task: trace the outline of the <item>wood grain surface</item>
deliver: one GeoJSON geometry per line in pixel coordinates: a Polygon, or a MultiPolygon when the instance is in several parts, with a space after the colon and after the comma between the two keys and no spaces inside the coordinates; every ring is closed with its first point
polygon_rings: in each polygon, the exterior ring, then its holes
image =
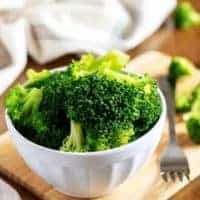
{"type": "MultiPolygon", "coordinates": [[[[191,59],[198,66],[200,66],[200,28],[195,28],[184,31],[175,29],[168,25],[168,23],[162,27],[155,33],[140,45],[136,48],[129,51],[128,52],[131,57],[132,58],[137,55],[145,51],[154,49],[155,50],[159,50],[173,56],[174,55],[178,55],[185,56],[191,59]]],[[[195,200],[200,199],[200,178],[197,178],[187,187],[179,193],[175,195],[173,199],[185,199],[191,200],[189,199],[195,200]]],[[[39,70],[45,68],[53,68],[62,65],[67,64],[73,58],[77,57],[74,55],[70,55],[57,59],[57,60],[46,65],[39,65],[29,58],[27,64],[27,68],[33,68],[39,70]]],[[[27,200],[36,200],[39,199],[30,194],[25,190],[12,181],[11,181],[4,176],[2,177],[11,184],[21,193],[22,199],[27,200]]],[[[4,109],[3,104],[4,98],[6,94],[0,97],[0,133],[6,132],[6,128],[4,118],[4,109]]],[[[23,72],[13,85],[18,82],[24,82],[25,78],[25,72],[23,72]]],[[[200,10],[200,0],[190,0],[196,8],[200,10]]],[[[185,139],[181,139],[181,141],[185,141],[185,139]]]]}
{"type": "MultiPolygon", "coordinates": [[[[160,176],[159,167],[159,158],[168,141],[168,130],[166,125],[164,133],[160,143],[156,151],[148,160],[142,168],[128,181],[121,185],[118,189],[108,196],[97,198],[95,200],[127,200],[131,199],[138,200],[165,200],[169,198],[186,185],[189,183],[185,178],[183,182],[176,181],[174,184],[173,182],[165,183],[160,176]]],[[[26,165],[16,150],[9,137],[7,132],[0,137],[0,173],[22,186],[35,196],[44,200],[77,200],[79,199],[67,196],[58,192],[30,170],[26,165]]],[[[166,74],[171,58],[161,53],[153,51],[142,55],[130,62],[127,68],[128,71],[136,71],[139,73],[148,73],[155,78],[163,74],[166,74]]],[[[177,115],[176,130],[179,143],[184,150],[189,160],[191,171],[191,181],[200,174],[200,155],[199,157],[200,146],[192,143],[188,137],[185,127],[185,125],[177,115]]]]}

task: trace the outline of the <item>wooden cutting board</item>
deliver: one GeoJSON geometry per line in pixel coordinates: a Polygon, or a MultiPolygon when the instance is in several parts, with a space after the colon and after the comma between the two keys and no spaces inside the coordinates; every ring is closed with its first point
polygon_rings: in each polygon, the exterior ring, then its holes
{"type": "MultiPolygon", "coordinates": [[[[186,179],[182,182],[166,183],[162,180],[159,174],[159,158],[168,141],[167,124],[166,126],[161,141],[155,153],[150,157],[142,168],[137,171],[136,175],[123,184],[111,194],[104,197],[96,198],[96,200],[166,200],[189,183],[186,179]]],[[[77,198],[73,198],[65,195],[58,192],[30,170],[17,152],[9,137],[9,133],[4,133],[0,138],[0,174],[1,174],[11,179],[25,188],[38,197],[45,200],[77,200],[77,198]]],[[[153,76],[157,77],[162,74],[166,74],[170,61],[170,57],[167,56],[158,52],[150,52],[138,57],[129,63],[127,69],[129,71],[135,71],[139,73],[144,72],[150,73],[153,76]]],[[[177,129],[177,140],[184,150],[189,160],[191,171],[191,181],[200,174],[200,145],[196,145],[191,142],[189,138],[184,124],[177,115],[176,131],[177,129]]]]}

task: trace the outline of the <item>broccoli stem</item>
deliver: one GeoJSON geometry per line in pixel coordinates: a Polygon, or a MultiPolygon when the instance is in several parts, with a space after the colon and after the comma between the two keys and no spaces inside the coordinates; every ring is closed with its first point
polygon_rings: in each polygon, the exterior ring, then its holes
{"type": "Polygon", "coordinates": [[[27,116],[32,114],[33,112],[38,111],[42,98],[43,94],[42,89],[33,88],[28,94],[25,99],[25,103],[24,103],[22,111],[23,115],[23,116],[27,116]]]}
{"type": "Polygon", "coordinates": [[[61,148],[59,148],[63,151],[76,151],[78,152],[82,151],[82,147],[84,142],[84,138],[82,129],[81,124],[76,122],[72,120],[70,122],[70,135],[65,139],[63,144],[61,148]]]}

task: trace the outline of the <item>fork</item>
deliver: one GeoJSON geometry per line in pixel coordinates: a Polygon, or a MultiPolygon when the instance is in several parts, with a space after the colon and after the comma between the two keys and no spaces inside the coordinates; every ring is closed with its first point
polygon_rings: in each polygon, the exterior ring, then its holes
{"type": "Polygon", "coordinates": [[[166,182],[170,180],[174,182],[177,178],[182,182],[184,175],[189,181],[190,177],[189,178],[190,173],[189,164],[187,159],[184,153],[181,149],[176,140],[175,124],[174,119],[175,114],[174,103],[174,96],[172,92],[171,87],[168,81],[166,76],[161,76],[158,82],[160,87],[165,97],[167,106],[167,112],[169,127],[169,136],[170,134],[168,146],[161,157],[160,164],[160,173],[164,181],[166,182]]]}

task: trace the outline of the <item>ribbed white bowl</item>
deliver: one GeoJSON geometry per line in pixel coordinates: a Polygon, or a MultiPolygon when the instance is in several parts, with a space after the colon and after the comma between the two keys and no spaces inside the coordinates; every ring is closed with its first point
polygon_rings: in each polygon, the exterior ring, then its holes
{"type": "Polygon", "coordinates": [[[81,197],[96,197],[110,192],[126,180],[137,171],[136,170],[142,166],[149,156],[155,149],[161,137],[166,115],[166,106],[164,98],[161,92],[159,92],[162,102],[162,112],[159,119],[152,129],[148,131],[145,135],[130,144],[126,145],[106,151],[83,153],[67,153],[49,149],[36,144],[23,137],[15,128],[7,113],[6,116],[6,121],[12,140],[16,145],[17,149],[24,160],[31,169],[59,191],[72,196],[81,197]]]}

